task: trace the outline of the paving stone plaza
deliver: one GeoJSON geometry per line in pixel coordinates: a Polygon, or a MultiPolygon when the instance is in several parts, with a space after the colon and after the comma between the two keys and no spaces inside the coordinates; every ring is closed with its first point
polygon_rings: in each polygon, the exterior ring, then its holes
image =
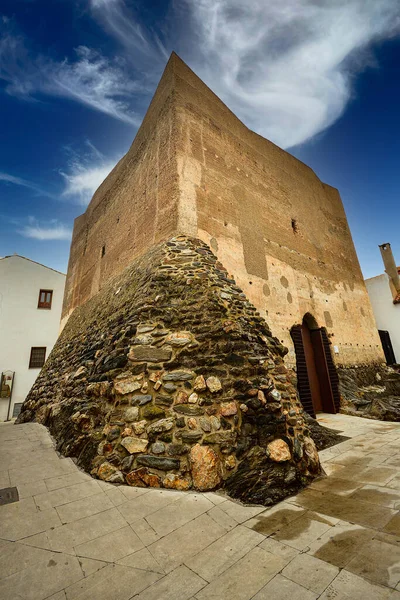
{"type": "Polygon", "coordinates": [[[96,480],[78,469],[72,461],[57,454],[46,428],[38,424],[0,424],[0,488],[17,487],[20,501],[0,506],[0,598],[6,600],[130,600],[268,600],[329,600],[400,600],[400,424],[338,415],[320,415],[320,423],[339,430],[350,439],[319,454],[328,477],[317,480],[305,491],[268,509],[262,506],[245,506],[220,493],[199,493],[117,486],[96,480]]]}

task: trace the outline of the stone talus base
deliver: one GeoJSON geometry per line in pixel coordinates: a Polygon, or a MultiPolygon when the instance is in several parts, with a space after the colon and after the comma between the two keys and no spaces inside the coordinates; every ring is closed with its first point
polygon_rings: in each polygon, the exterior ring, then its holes
{"type": "Polygon", "coordinates": [[[285,367],[283,360],[286,350],[271,334],[268,326],[206,245],[198,239],[179,236],[152,249],[84,305],[74,311],[24,405],[18,422],[35,420],[48,426],[62,454],[75,457],[79,465],[103,480],[137,486],[206,490],[225,486],[232,494],[245,500],[269,504],[295,492],[320,473],[318,455],[305,423],[295,387],[294,373],[285,367]]]}
{"type": "Polygon", "coordinates": [[[388,421],[400,421],[400,372],[394,368],[378,364],[377,365],[357,366],[350,368],[338,368],[341,398],[341,410],[344,414],[388,421]]]}

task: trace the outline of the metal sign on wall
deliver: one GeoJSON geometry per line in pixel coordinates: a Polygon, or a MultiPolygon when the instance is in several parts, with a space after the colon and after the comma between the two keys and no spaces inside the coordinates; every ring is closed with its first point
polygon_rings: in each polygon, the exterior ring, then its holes
{"type": "Polygon", "coordinates": [[[1,375],[0,397],[3,398],[11,398],[12,394],[12,390],[15,372],[11,371],[4,371],[1,375]]]}
{"type": "Polygon", "coordinates": [[[9,400],[8,406],[7,419],[8,421],[10,418],[10,414],[12,392],[14,381],[15,376],[15,372],[10,370],[1,372],[0,389],[0,398],[4,398],[9,400]]]}

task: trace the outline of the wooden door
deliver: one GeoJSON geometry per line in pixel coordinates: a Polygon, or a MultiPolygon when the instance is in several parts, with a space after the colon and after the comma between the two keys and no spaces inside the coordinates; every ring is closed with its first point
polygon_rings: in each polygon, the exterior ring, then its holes
{"type": "Polygon", "coordinates": [[[330,376],[328,368],[327,359],[323,342],[321,329],[318,329],[310,331],[310,335],[314,353],[315,368],[317,373],[320,387],[321,411],[332,413],[336,412],[330,376]]]}
{"type": "Polygon", "coordinates": [[[338,377],[331,353],[329,340],[325,330],[321,328],[310,330],[306,323],[293,327],[291,332],[296,354],[296,365],[299,394],[304,410],[314,417],[319,412],[336,413],[340,407],[340,398],[338,386],[338,377]]]}

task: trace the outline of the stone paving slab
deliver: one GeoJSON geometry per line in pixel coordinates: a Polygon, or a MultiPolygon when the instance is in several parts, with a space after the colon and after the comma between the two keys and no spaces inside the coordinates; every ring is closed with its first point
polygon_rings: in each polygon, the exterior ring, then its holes
{"type": "Polygon", "coordinates": [[[218,600],[221,598],[226,598],[232,600],[249,600],[265,586],[276,574],[282,570],[286,563],[284,559],[280,556],[275,555],[259,547],[255,547],[231,567],[214,580],[196,595],[197,600],[218,600]]]}
{"type": "Polygon", "coordinates": [[[350,439],[319,454],[328,477],[317,480],[309,488],[271,508],[241,505],[220,492],[197,493],[118,486],[95,480],[78,469],[72,460],[58,456],[46,428],[37,424],[0,424],[0,487],[17,486],[20,498],[19,502],[0,507],[0,598],[10,600],[252,600],[370,600],[400,600],[400,425],[340,415],[320,415],[320,422],[343,433],[350,439]]]}

